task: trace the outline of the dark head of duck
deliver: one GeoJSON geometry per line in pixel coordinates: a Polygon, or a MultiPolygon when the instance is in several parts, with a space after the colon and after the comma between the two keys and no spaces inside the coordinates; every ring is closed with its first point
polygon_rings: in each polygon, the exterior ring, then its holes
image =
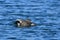
{"type": "Polygon", "coordinates": [[[30,20],[19,20],[21,19],[15,21],[15,26],[18,27],[29,27],[37,25],[36,24],[31,22],[30,20]]]}

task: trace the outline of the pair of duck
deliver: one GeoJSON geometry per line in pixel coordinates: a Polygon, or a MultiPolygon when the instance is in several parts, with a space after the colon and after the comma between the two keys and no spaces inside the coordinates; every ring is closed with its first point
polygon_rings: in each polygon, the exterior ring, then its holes
{"type": "Polygon", "coordinates": [[[16,26],[19,27],[29,27],[37,25],[36,24],[30,21],[32,20],[28,19],[24,20],[22,19],[17,19],[15,22],[16,26]]]}

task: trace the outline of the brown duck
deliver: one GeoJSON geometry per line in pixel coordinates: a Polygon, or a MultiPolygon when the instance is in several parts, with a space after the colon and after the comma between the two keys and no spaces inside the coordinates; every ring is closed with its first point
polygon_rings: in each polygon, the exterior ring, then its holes
{"type": "Polygon", "coordinates": [[[36,24],[30,21],[32,20],[28,19],[24,20],[22,19],[17,19],[15,23],[18,27],[26,27],[35,26],[36,24]]]}

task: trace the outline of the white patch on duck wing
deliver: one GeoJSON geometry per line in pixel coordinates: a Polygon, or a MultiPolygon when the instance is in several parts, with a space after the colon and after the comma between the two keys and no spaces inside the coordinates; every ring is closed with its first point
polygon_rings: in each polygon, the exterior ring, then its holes
{"type": "Polygon", "coordinates": [[[37,24],[33,23],[32,22],[31,26],[35,26],[37,24]]]}

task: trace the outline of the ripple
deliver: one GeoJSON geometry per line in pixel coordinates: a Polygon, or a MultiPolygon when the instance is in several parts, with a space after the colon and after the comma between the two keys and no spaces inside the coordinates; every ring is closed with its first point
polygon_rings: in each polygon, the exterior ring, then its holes
{"type": "Polygon", "coordinates": [[[60,26],[59,28],[60,24],[60,20],[59,22],[60,18],[60,15],[59,8],[60,10],[59,6],[60,8],[59,1],[60,0],[43,0],[45,1],[39,0],[41,1],[37,0],[39,1],[35,0],[28,0],[30,1],[26,0],[18,0],[20,1],[16,0],[9,0],[11,1],[5,0],[0,0],[0,10],[1,8],[0,13],[0,39],[3,40],[59,40],[60,35],[59,37],[60,33],[59,30],[60,32],[60,26]],[[37,25],[37,26],[26,28],[18,28],[13,25],[15,24],[13,24],[16,19],[21,19],[19,18],[26,19],[28,18],[32,20],[31,21],[36,23],[37,25]]]}

